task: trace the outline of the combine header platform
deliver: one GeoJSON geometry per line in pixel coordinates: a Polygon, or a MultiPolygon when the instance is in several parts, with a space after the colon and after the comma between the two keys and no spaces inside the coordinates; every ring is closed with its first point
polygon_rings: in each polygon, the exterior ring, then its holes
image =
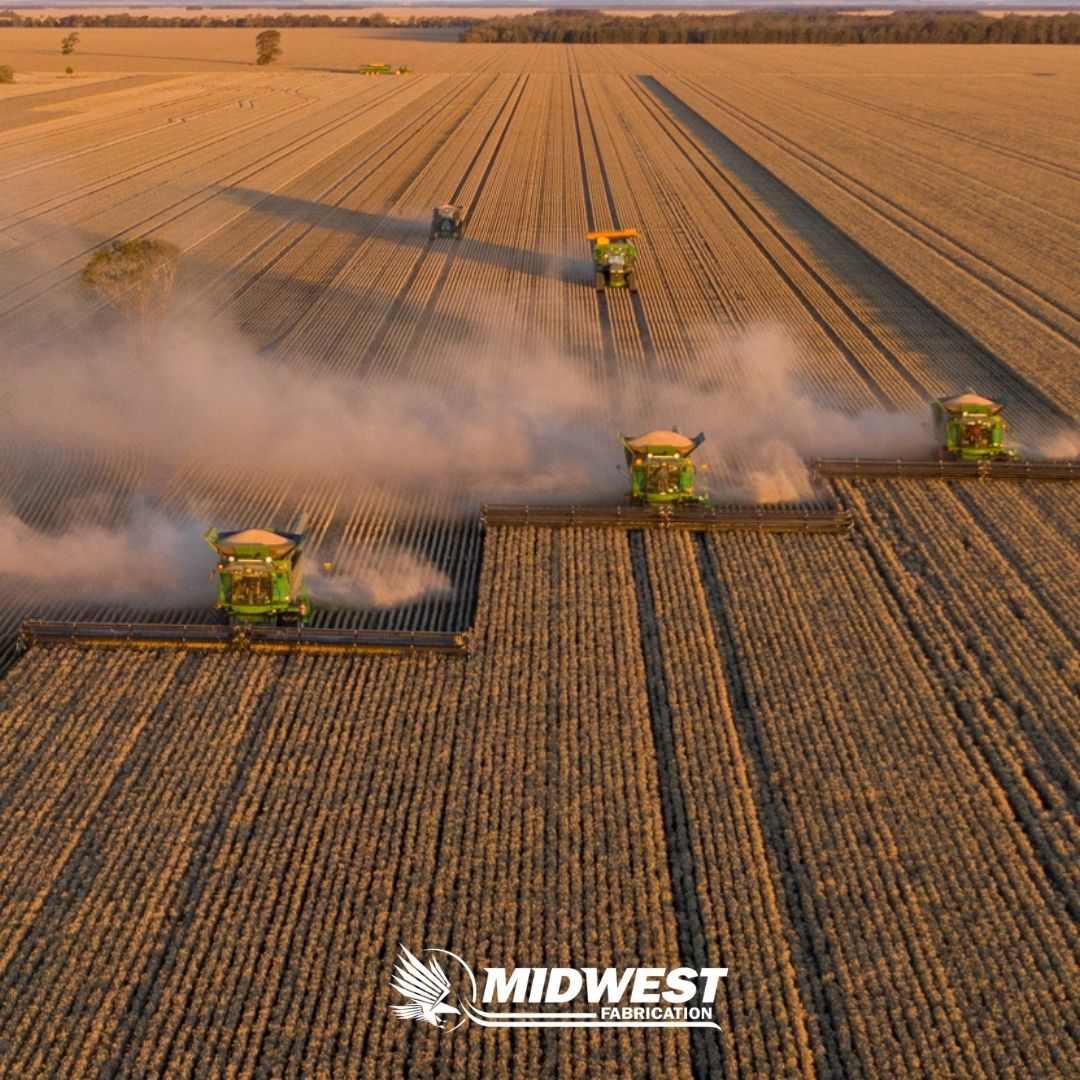
{"type": "Polygon", "coordinates": [[[1041,461],[1037,462],[981,460],[971,461],[953,459],[929,460],[819,459],[814,460],[814,475],[821,479],[876,479],[925,478],[955,480],[976,480],[1055,481],[1080,479],[1080,461],[1041,461]]]}
{"type": "Polygon", "coordinates": [[[422,652],[464,655],[468,649],[466,634],[446,632],[412,632],[259,626],[187,625],[43,621],[27,620],[21,626],[18,639],[20,652],[35,646],[65,645],[87,648],[128,648],[141,649],[356,654],[406,654],[422,652]]]}
{"type": "Polygon", "coordinates": [[[843,534],[852,528],[852,518],[846,510],[768,506],[681,506],[669,504],[654,505],[600,506],[484,506],[481,520],[485,527],[511,526],[613,528],[628,530],[657,528],[690,531],[749,531],[763,533],[798,533],[843,534]]]}

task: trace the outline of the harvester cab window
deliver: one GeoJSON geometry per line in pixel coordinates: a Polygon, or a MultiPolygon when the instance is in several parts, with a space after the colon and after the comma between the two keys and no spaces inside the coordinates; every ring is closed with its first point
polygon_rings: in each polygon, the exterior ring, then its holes
{"type": "Polygon", "coordinates": [[[272,583],[270,574],[237,574],[233,576],[230,599],[234,605],[245,606],[254,606],[268,604],[272,602],[272,583]]]}
{"type": "Polygon", "coordinates": [[[679,466],[675,464],[658,463],[650,465],[647,469],[646,482],[646,491],[651,494],[670,494],[679,492],[679,466]]]}

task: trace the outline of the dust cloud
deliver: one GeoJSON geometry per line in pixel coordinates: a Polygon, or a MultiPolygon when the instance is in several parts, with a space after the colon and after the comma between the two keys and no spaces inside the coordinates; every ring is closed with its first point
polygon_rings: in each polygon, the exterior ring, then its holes
{"type": "Polygon", "coordinates": [[[213,589],[207,582],[208,550],[199,543],[200,529],[195,521],[171,517],[137,499],[125,521],[111,527],[98,524],[78,524],[56,534],[31,527],[9,508],[0,506],[0,587],[9,598],[42,602],[94,601],[101,603],[133,604],[150,609],[185,607],[213,600],[213,589]]]}
{"type": "Polygon", "coordinates": [[[1080,430],[1074,428],[1057,431],[1038,440],[1035,447],[1037,456],[1049,460],[1072,460],[1080,458],[1080,430]]]}
{"type": "Polygon", "coordinates": [[[617,435],[676,424],[686,434],[704,430],[708,441],[700,457],[725,470],[731,462],[752,479],[748,496],[761,501],[808,496],[810,484],[800,458],[810,455],[902,456],[927,453],[932,443],[926,416],[872,412],[853,415],[811,393],[797,378],[792,345],[778,329],[761,329],[695,358],[687,373],[651,376],[645,384],[601,378],[577,361],[535,342],[512,350],[482,340],[417,361],[398,375],[370,375],[281,362],[258,354],[239,335],[190,315],[164,325],[142,355],[122,339],[32,361],[15,361],[0,418],[10,435],[118,451],[137,451],[159,477],[196,463],[225,463],[235,474],[256,473],[300,492],[322,484],[414,502],[420,496],[455,496],[462,507],[501,501],[578,501],[619,497],[624,487],[617,435]]]}
{"type": "Polygon", "coordinates": [[[808,384],[799,374],[797,346],[780,326],[760,326],[731,341],[711,340],[707,332],[700,333],[691,375],[654,388],[647,418],[640,405],[625,404],[623,423],[656,427],[677,421],[682,432],[692,435],[704,430],[707,440],[694,458],[709,467],[705,482],[715,498],[762,503],[808,500],[814,493],[807,459],[814,457],[928,457],[935,443],[928,408],[916,412],[846,411],[838,394],[832,395],[808,384]]]}
{"type": "Polygon", "coordinates": [[[305,582],[316,605],[322,608],[389,608],[427,598],[449,597],[453,591],[449,578],[429,562],[405,547],[389,547],[361,555],[356,563],[345,569],[336,566],[327,572],[316,562],[314,572],[309,568],[305,575],[305,582]]]}
{"type": "Polygon", "coordinates": [[[576,368],[555,355],[534,350],[527,356],[488,352],[481,343],[456,355],[440,356],[438,365],[390,377],[336,372],[312,365],[285,364],[257,354],[239,335],[217,326],[211,334],[198,317],[165,325],[141,354],[125,339],[13,364],[0,418],[11,436],[89,446],[96,450],[137,451],[159,477],[199,463],[226,463],[236,474],[257,473],[301,492],[321,483],[359,493],[418,496],[454,493],[472,501],[587,490],[599,459],[611,455],[611,433],[601,444],[581,418],[598,391],[576,368]]]}
{"type": "MultiPolygon", "coordinates": [[[[98,455],[136,454],[144,467],[144,496],[122,526],[74,525],[64,532],[43,534],[9,511],[0,516],[0,539],[9,555],[4,580],[39,597],[77,597],[167,606],[209,593],[204,579],[210,564],[199,538],[206,507],[189,504],[190,520],[150,509],[154,496],[181,472],[196,476],[203,467],[253,477],[303,503],[305,493],[323,486],[361,500],[374,495],[391,516],[424,502],[434,512],[474,512],[480,503],[620,501],[627,487],[618,435],[671,426],[708,435],[697,460],[712,467],[702,478],[716,500],[760,502],[805,500],[814,493],[805,461],[807,455],[902,456],[926,454],[932,443],[925,416],[876,413],[850,414],[799,382],[794,348],[780,329],[762,328],[733,343],[710,342],[681,372],[603,376],[584,362],[538,342],[507,342],[510,317],[466,342],[412,357],[395,375],[340,369],[295,357],[286,362],[257,353],[248,341],[188,303],[142,344],[122,332],[100,330],[78,348],[40,347],[13,351],[0,421],[9,445],[54,445],[98,455]]],[[[323,606],[385,607],[447,592],[447,577],[414,552],[392,547],[360,556],[348,573],[309,574],[309,585],[323,606]]]]}

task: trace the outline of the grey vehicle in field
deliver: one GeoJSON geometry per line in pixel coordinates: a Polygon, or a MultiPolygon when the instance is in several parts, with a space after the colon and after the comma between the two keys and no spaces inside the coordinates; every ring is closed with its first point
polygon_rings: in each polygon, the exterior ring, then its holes
{"type": "Polygon", "coordinates": [[[458,206],[448,204],[434,208],[432,219],[429,239],[433,241],[440,238],[452,238],[459,241],[462,235],[464,216],[462,208],[458,206]]]}

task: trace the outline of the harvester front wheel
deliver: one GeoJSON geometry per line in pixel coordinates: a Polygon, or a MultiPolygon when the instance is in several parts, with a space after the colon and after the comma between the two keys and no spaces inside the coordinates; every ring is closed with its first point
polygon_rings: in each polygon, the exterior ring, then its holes
{"type": "Polygon", "coordinates": [[[634,293],[638,292],[636,280],[636,276],[634,271],[628,271],[625,276],[625,282],[629,292],[634,293]]]}

